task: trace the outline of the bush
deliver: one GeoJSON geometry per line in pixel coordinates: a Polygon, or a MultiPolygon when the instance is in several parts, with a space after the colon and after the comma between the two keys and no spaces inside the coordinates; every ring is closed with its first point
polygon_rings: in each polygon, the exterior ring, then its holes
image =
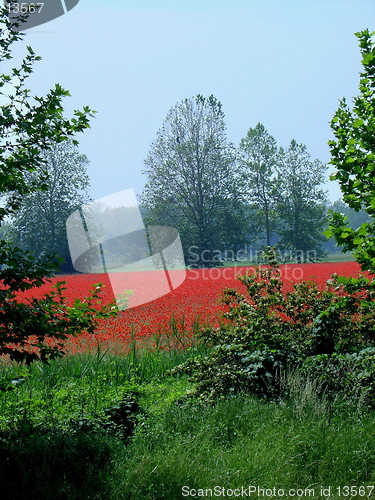
{"type": "Polygon", "coordinates": [[[356,401],[363,407],[373,407],[375,402],[375,348],[370,347],[355,353],[339,354],[335,353],[330,356],[326,355],[319,355],[306,358],[303,363],[301,370],[305,377],[314,377],[322,385],[322,389],[329,395],[340,395],[337,402],[340,404],[356,401]]]}
{"type": "Polygon", "coordinates": [[[171,373],[190,372],[192,381],[197,384],[196,389],[192,394],[201,395],[206,401],[213,402],[223,397],[246,391],[260,397],[271,398],[280,396],[281,386],[281,377],[284,370],[293,363],[294,359],[293,353],[274,349],[266,349],[255,351],[244,350],[242,345],[232,343],[227,345],[217,345],[210,355],[200,360],[188,361],[171,371],[171,373]]]}
{"type": "Polygon", "coordinates": [[[107,487],[106,481],[111,465],[113,450],[106,435],[102,433],[87,432],[80,430],[73,432],[55,429],[35,428],[25,422],[23,426],[12,432],[2,432],[0,436],[0,469],[1,495],[4,500],[66,500],[78,500],[100,498],[106,498],[107,487]]]}
{"type": "MultiPolygon", "coordinates": [[[[93,333],[97,327],[100,319],[116,314],[117,308],[114,304],[100,305],[101,284],[94,284],[91,294],[83,300],[75,299],[73,306],[68,306],[67,299],[64,295],[66,282],[59,282],[41,299],[33,298],[26,303],[21,302],[17,297],[17,293],[45,283],[48,279],[43,275],[43,265],[38,272],[38,276],[19,276],[22,262],[15,262],[14,267],[6,269],[0,276],[3,280],[4,289],[0,289],[0,355],[8,355],[11,360],[28,364],[36,360],[46,361],[63,355],[64,342],[70,335],[75,336],[83,332],[93,333]]],[[[34,260],[30,257],[28,265],[34,260]]]]}
{"type": "Polygon", "coordinates": [[[1,497],[7,500],[33,500],[73,500],[110,498],[109,480],[117,453],[124,445],[129,443],[136,427],[138,415],[142,412],[134,392],[125,393],[118,402],[94,415],[83,415],[66,420],[55,419],[53,424],[43,419],[32,421],[27,414],[21,415],[11,428],[0,432],[0,479],[2,487],[1,497]]]}
{"type": "Polygon", "coordinates": [[[292,291],[285,293],[274,250],[268,249],[269,268],[258,268],[254,276],[243,276],[238,279],[247,287],[248,297],[232,289],[224,289],[223,301],[228,307],[223,324],[218,328],[208,327],[199,334],[203,341],[213,349],[206,358],[188,361],[173,371],[190,373],[192,381],[196,383],[196,393],[208,400],[239,392],[249,392],[265,398],[284,396],[279,380],[284,371],[301,366],[307,358],[324,355],[328,359],[334,355],[354,353],[375,345],[375,281],[363,276],[357,278],[333,276],[321,291],[314,282],[302,282],[294,285],[292,291]]]}
{"type": "Polygon", "coordinates": [[[107,421],[104,427],[111,430],[119,437],[126,442],[129,442],[135,430],[137,422],[137,417],[143,413],[141,408],[134,393],[126,393],[118,403],[109,408],[104,411],[107,421]]]}

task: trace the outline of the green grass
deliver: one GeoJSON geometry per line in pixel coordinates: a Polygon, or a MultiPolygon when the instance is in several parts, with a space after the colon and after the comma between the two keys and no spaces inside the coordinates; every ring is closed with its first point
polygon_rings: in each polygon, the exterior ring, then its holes
{"type": "Polygon", "coordinates": [[[28,367],[14,364],[4,363],[0,372],[0,386],[3,390],[0,394],[0,429],[15,426],[22,419],[35,423],[46,421],[57,423],[71,418],[95,416],[109,406],[116,403],[124,394],[134,391],[147,394],[151,393],[150,387],[158,392],[160,386],[171,384],[178,387],[182,379],[177,379],[167,376],[167,371],[189,358],[206,352],[205,348],[191,347],[184,350],[178,349],[165,350],[131,349],[126,356],[116,356],[107,351],[101,352],[99,348],[96,354],[84,354],[70,355],[47,364],[37,362],[28,367]]]}
{"type": "Polygon", "coordinates": [[[322,258],[322,262],[351,262],[356,260],[354,257],[352,252],[345,252],[347,253],[339,252],[335,252],[333,253],[329,253],[323,260],[322,258]]]}
{"type": "Polygon", "coordinates": [[[96,354],[71,355],[48,364],[35,363],[29,367],[2,362],[0,370],[0,479],[2,486],[1,498],[5,500],[81,499],[117,499],[110,486],[116,457],[121,455],[138,420],[162,414],[172,401],[184,395],[189,387],[185,377],[173,378],[167,375],[167,370],[186,360],[190,356],[199,355],[199,347],[183,350],[170,350],[130,349],[129,354],[122,357],[98,350],[96,354]]]}
{"type": "Polygon", "coordinates": [[[375,483],[375,466],[374,413],[362,407],[358,400],[343,409],[323,396],[317,384],[302,382],[297,375],[288,380],[292,396],[285,402],[261,402],[249,397],[233,396],[213,406],[194,400],[186,395],[192,387],[185,377],[168,376],[168,370],[192,356],[204,355],[205,351],[197,345],[189,350],[130,350],[128,355],[120,357],[106,352],[69,356],[46,365],[36,363],[27,368],[3,363],[0,371],[2,391],[0,401],[0,475],[3,499],[103,499],[107,500],[136,499],[149,500],[182,498],[182,486],[193,489],[221,487],[232,488],[255,485],[264,488],[314,488],[316,498],[321,486],[370,485],[375,483]],[[108,411],[117,407],[125,395],[131,395],[139,403],[140,411],[133,414],[135,426],[133,438],[124,440],[108,423],[108,411]]]}
{"type": "Polygon", "coordinates": [[[338,411],[323,397],[319,396],[315,385],[300,386],[287,403],[267,403],[239,396],[225,400],[213,407],[197,402],[183,400],[170,406],[163,415],[149,420],[137,433],[131,445],[122,453],[117,462],[113,490],[118,498],[139,498],[146,499],[182,498],[182,485],[193,489],[213,489],[217,485],[231,489],[254,485],[269,489],[315,488],[317,497],[321,486],[331,486],[334,493],[339,485],[373,485],[375,480],[375,443],[373,439],[375,413],[361,413],[360,407],[338,411]]]}

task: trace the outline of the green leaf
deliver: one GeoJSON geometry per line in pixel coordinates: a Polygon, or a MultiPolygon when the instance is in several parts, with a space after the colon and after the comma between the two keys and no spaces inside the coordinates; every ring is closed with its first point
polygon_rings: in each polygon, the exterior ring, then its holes
{"type": "Polygon", "coordinates": [[[353,122],[353,127],[356,128],[362,127],[364,125],[364,121],[362,119],[358,118],[353,122]]]}

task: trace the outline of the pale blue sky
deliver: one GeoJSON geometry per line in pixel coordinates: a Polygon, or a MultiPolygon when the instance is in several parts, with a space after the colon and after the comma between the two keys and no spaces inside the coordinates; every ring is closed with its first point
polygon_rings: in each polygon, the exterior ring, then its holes
{"type": "MultiPolygon", "coordinates": [[[[350,100],[358,91],[360,55],[354,32],[367,28],[375,30],[375,5],[373,0],[301,0],[297,1],[263,0],[201,1],[113,0],[107,3],[97,0],[80,0],[79,4],[65,16],[28,31],[25,39],[43,59],[35,68],[29,84],[34,94],[44,93],[57,82],[70,91],[73,96],[65,102],[67,111],[87,105],[98,111],[90,130],[79,136],[81,150],[90,159],[91,196],[96,199],[131,187],[139,195],[147,179],[142,175],[143,161],[169,109],[179,101],[199,93],[207,96],[213,93],[222,103],[226,118],[228,137],[236,146],[249,129],[261,121],[281,146],[287,147],[291,139],[304,143],[314,159],[329,162],[328,141],[331,137],[329,123],[341,97],[345,96],[350,100]]],[[[331,181],[327,186],[330,198],[335,201],[341,193],[331,181]]]]}

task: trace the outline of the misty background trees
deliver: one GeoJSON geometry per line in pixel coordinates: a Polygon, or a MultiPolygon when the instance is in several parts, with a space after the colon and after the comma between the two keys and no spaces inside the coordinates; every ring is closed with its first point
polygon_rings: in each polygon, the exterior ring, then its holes
{"type": "MultiPolygon", "coordinates": [[[[351,210],[341,199],[330,205],[323,189],[327,168],[320,160],[311,158],[306,146],[292,139],[286,150],[278,146],[276,140],[261,122],[249,129],[236,147],[227,140],[225,118],[221,102],[212,95],[207,98],[198,95],[181,101],[170,109],[144,161],[147,180],[140,201],[146,225],[171,226],[179,231],[187,264],[193,267],[209,267],[219,265],[226,260],[235,259],[240,251],[242,260],[253,260],[265,247],[276,244],[284,260],[313,261],[322,257],[325,251],[337,251],[334,241],[326,238],[323,233],[327,226],[327,210],[331,209],[347,216],[354,228],[367,221],[369,216],[362,211],[351,210]]],[[[65,261],[60,267],[61,272],[73,272],[66,235],[65,223],[70,214],[89,201],[89,178],[86,171],[88,160],[71,141],[64,141],[43,153],[44,168],[24,173],[26,184],[31,186],[44,184],[45,190],[32,190],[17,198],[17,206],[0,229],[0,236],[37,256],[54,252],[65,261]]],[[[7,201],[11,204],[15,193],[8,193],[7,201]]]]}
{"type": "Polygon", "coordinates": [[[9,235],[17,246],[25,250],[29,250],[37,257],[54,253],[64,260],[60,267],[61,271],[68,272],[74,272],[70,257],[65,224],[68,217],[83,204],[89,201],[88,189],[90,184],[86,169],[89,162],[86,156],[79,153],[78,147],[71,141],[54,144],[48,151],[41,152],[44,162],[44,169],[25,173],[25,179],[28,184],[44,184],[45,190],[36,190],[24,195],[17,210],[10,219],[9,235]]]}
{"type": "Polygon", "coordinates": [[[327,167],[317,160],[312,161],[305,145],[299,144],[293,139],[286,151],[280,148],[276,167],[278,183],[277,200],[277,212],[280,223],[276,230],[279,237],[279,245],[284,248],[289,248],[298,252],[298,260],[312,254],[319,257],[323,254],[321,246],[326,239],[322,233],[322,229],[326,222],[326,209],[324,205],[327,201],[326,192],[319,188],[325,181],[325,175],[327,167]]]}
{"type": "Polygon", "coordinates": [[[199,266],[216,265],[228,255],[235,255],[235,250],[241,248],[260,249],[276,243],[283,252],[289,252],[302,258],[313,255],[313,260],[323,255],[322,243],[326,241],[323,230],[326,225],[327,197],[321,186],[325,181],[326,166],[317,159],[312,160],[306,146],[292,140],[286,150],[277,146],[277,142],[261,123],[249,129],[237,148],[227,142],[223,110],[220,102],[212,95],[207,99],[199,95],[177,104],[170,110],[145,161],[147,180],[141,199],[148,223],[173,226],[179,230],[183,243],[187,264],[199,266]]]}
{"type": "Polygon", "coordinates": [[[254,129],[250,128],[244,138],[240,140],[239,151],[239,159],[246,201],[254,207],[253,218],[260,220],[261,232],[258,232],[258,239],[264,232],[264,238],[268,247],[271,245],[271,237],[277,226],[276,198],[279,181],[276,176],[277,154],[277,143],[273,136],[270,135],[262,124],[258,123],[254,129]]]}

